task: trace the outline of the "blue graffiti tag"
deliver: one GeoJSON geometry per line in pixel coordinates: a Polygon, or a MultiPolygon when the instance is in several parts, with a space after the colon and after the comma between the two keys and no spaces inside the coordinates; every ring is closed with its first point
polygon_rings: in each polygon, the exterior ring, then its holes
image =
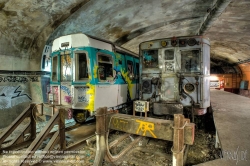
{"type": "Polygon", "coordinates": [[[86,90],[87,92],[88,88],[81,87],[77,87],[78,92],[78,96],[77,99],[78,97],[78,102],[89,102],[86,95],[86,90]]]}
{"type": "Polygon", "coordinates": [[[61,90],[66,93],[67,93],[68,96],[71,96],[71,92],[69,88],[65,86],[61,85],[61,90]]]}

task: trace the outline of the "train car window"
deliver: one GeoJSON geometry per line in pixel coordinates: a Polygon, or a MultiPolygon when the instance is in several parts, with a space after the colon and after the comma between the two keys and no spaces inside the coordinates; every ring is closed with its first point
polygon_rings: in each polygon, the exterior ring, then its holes
{"type": "Polygon", "coordinates": [[[165,59],[166,60],[173,60],[174,58],[174,50],[165,50],[164,53],[165,57],[164,55],[165,59]]]}
{"type": "Polygon", "coordinates": [[[58,56],[54,56],[52,59],[52,65],[53,63],[52,67],[53,65],[52,70],[52,81],[58,82],[56,81],[58,81],[57,78],[57,71],[58,73],[57,69],[58,65],[57,66],[58,62],[58,56]]]}
{"type": "Polygon", "coordinates": [[[158,50],[144,50],[142,51],[143,55],[143,68],[158,68],[158,50]]]}
{"type": "Polygon", "coordinates": [[[133,74],[133,62],[129,60],[127,60],[127,68],[128,74],[133,74]]]}
{"type": "Polygon", "coordinates": [[[70,54],[65,54],[61,55],[61,81],[65,82],[66,81],[71,81],[71,58],[70,54]]]}
{"type": "Polygon", "coordinates": [[[181,51],[181,70],[184,72],[200,72],[200,51],[198,50],[187,50],[185,51],[181,51]]]}
{"type": "Polygon", "coordinates": [[[43,55],[42,60],[42,70],[46,68],[45,67],[46,55],[43,55]]]}
{"type": "Polygon", "coordinates": [[[107,81],[112,81],[113,79],[113,64],[112,57],[109,55],[99,54],[98,57],[98,68],[99,80],[104,81],[109,80],[107,81]]]}
{"type": "Polygon", "coordinates": [[[85,80],[88,79],[88,66],[87,55],[84,53],[78,53],[76,54],[75,55],[75,69],[76,79],[77,81],[81,80],[85,80]]]}

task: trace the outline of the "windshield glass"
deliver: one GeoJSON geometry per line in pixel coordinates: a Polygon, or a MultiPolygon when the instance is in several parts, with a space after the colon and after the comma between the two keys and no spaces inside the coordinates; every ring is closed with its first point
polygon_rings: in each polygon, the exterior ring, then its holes
{"type": "Polygon", "coordinates": [[[71,81],[71,58],[70,54],[65,54],[61,55],[61,79],[62,83],[64,81],[71,81]]]}
{"type": "Polygon", "coordinates": [[[86,80],[84,81],[88,80],[89,75],[88,70],[88,65],[89,65],[87,60],[87,56],[86,53],[76,53],[75,56],[75,71],[76,81],[80,81],[84,80],[82,81],[86,80]]]}
{"type": "Polygon", "coordinates": [[[52,73],[51,78],[52,76],[52,81],[57,82],[58,81],[57,78],[57,73],[58,73],[57,69],[58,65],[57,66],[58,62],[58,56],[54,56],[52,59],[52,73]]]}
{"type": "Polygon", "coordinates": [[[111,56],[110,55],[98,54],[98,64],[99,68],[98,70],[99,76],[99,80],[102,81],[109,80],[113,80],[113,61],[111,56]]]}
{"type": "Polygon", "coordinates": [[[143,61],[143,68],[158,68],[158,50],[144,50],[142,51],[143,61]]]}
{"type": "Polygon", "coordinates": [[[198,50],[188,50],[186,51],[181,51],[181,70],[184,72],[200,72],[200,51],[198,50]]]}

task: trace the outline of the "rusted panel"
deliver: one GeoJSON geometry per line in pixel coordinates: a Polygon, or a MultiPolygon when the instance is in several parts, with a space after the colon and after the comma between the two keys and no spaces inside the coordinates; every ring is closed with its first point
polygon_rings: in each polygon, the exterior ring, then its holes
{"type": "Polygon", "coordinates": [[[172,114],[170,115],[179,114],[183,114],[183,108],[182,104],[176,103],[171,103],[173,104],[169,103],[168,104],[164,103],[155,103],[153,104],[154,110],[154,114],[159,115],[165,115],[172,114]]]}
{"type": "MultiPolygon", "coordinates": [[[[107,125],[109,125],[109,128],[112,129],[122,131],[133,134],[160,139],[164,140],[173,141],[173,121],[160,119],[148,118],[147,118],[136,116],[121,114],[111,114],[109,115],[108,116],[107,125]]],[[[194,124],[190,123],[186,123],[188,124],[184,127],[184,143],[187,144],[192,145],[194,140],[194,124]]]]}

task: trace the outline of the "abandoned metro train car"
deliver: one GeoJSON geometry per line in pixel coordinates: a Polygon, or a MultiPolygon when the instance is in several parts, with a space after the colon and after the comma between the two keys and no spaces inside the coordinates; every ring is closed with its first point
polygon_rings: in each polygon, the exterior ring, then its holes
{"type": "Polygon", "coordinates": [[[138,88],[137,84],[139,80],[138,76],[139,70],[139,60],[137,55],[127,50],[117,46],[110,42],[85,35],[86,34],[70,34],[72,35],[61,36],[53,41],[51,60],[52,67],[51,71],[49,99],[51,104],[62,105],[73,111],[73,116],[76,121],[80,123],[86,121],[87,118],[92,116],[97,108],[102,107],[106,107],[121,110],[119,111],[126,112],[132,108],[132,101],[138,98],[138,88]]]}
{"type": "Polygon", "coordinates": [[[177,113],[188,113],[193,120],[194,115],[202,115],[206,113],[207,109],[210,105],[209,77],[210,73],[210,44],[208,40],[201,36],[191,36],[187,37],[175,37],[142,42],[139,47],[140,51],[140,79],[139,81],[140,85],[139,100],[134,103],[136,111],[149,111],[156,115],[169,115],[177,113]]]}

